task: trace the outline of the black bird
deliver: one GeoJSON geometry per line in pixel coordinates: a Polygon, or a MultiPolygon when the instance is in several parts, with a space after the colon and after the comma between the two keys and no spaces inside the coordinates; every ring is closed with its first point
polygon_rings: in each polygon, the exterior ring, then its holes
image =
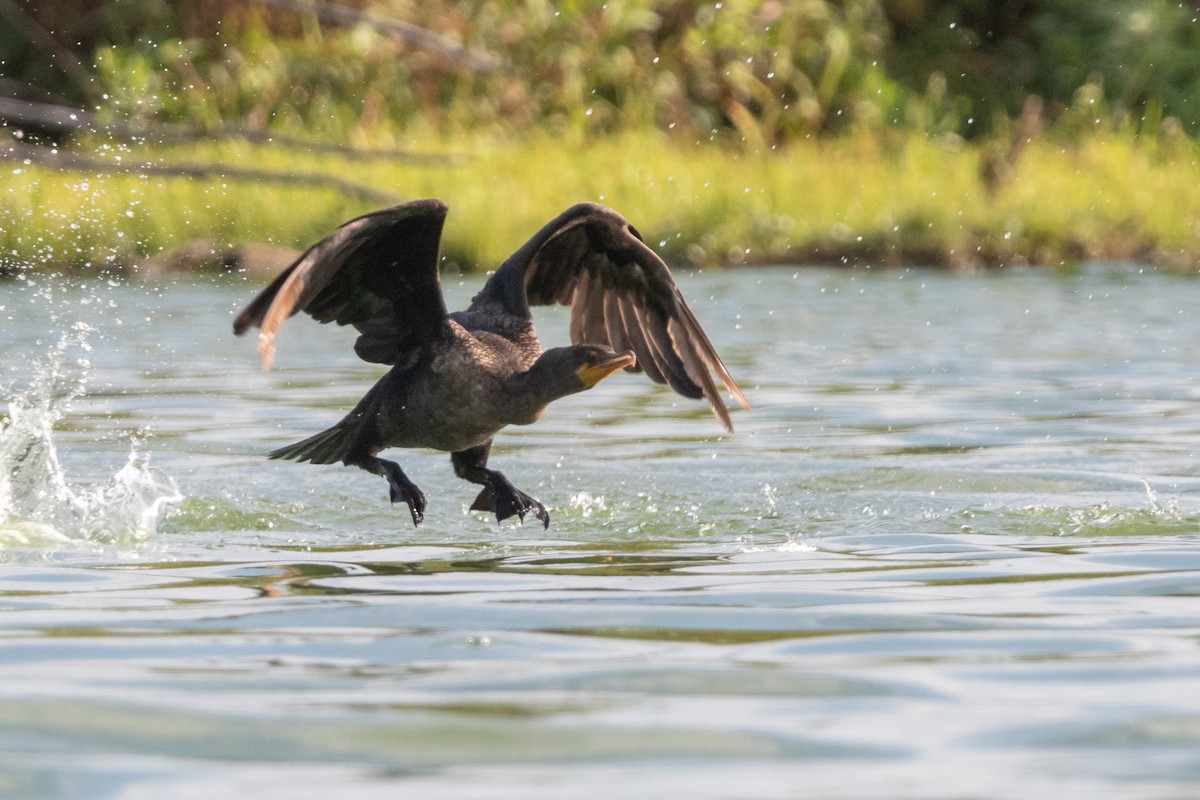
{"type": "Polygon", "coordinates": [[[392,502],[405,501],[416,525],[423,520],[427,499],[396,463],[377,457],[387,447],[426,447],[450,452],[456,475],[484,487],[470,508],[494,512],[499,521],[531,512],[548,527],[549,515],[541,503],[517,489],[502,473],[486,468],[493,436],[506,425],[536,422],[551,401],[590,388],[617,369],[639,372],[689,398],[706,398],[718,418],[731,433],[733,426],[710,369],[745,409],[750,407],[681,295],[667,267],[622,216],[607,207],[589,203],[577,204],[549,223],[495,271],[465,311],[447,312],[438,277],[438,249],[447,206],[433,199],[410,202],[353,219],[305,252],[250,303],[233,324],[238,336],[257,325],[264,370],[271,368],[277,332],[288,317],[302,310],[320,322],[354,326],[360,333],[354,349],[363,360],[392,366],[342,421],[319,434],[269,453],[270,458],[356,466],[387,478],[392,502]],[[569,304],[571,345],[543,351],[534,331],[530,305],[569,304]]]}

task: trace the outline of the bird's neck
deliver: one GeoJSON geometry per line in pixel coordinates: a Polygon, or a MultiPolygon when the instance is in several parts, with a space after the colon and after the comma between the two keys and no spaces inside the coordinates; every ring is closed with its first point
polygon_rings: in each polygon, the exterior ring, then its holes
{"type": "Polygon", "coordinates": [[[509,424],[522,425],[531,424],[541,418],[548,404],[556,397],[547,397],[543,387],[528,378],[529,372],[514,376],[508,383],[513,390],[505,393],[504,406],[501,412],[509,424]]]}
{"type": "Polygon", "coordinates": [[[550,403],[573,392],[562,389],[560,381],[555,380],[548,370],[538,361],[530,370],[513,375],[507,382],[507,389],[503,394],[503,414],[510,424],[524,425],[536,422],[542,415],[550,403]]]}

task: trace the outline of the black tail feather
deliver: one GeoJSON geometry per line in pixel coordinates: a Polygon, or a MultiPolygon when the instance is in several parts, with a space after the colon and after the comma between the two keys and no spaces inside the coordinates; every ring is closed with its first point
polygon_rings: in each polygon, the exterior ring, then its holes
{"type": "Polygon", "coordinates": [[[301,441],[276,449],[268,454],[269,459],[288,459],[300,461],[308,461],[314,464],[333,464],[344,460],[354,429],[343,422],[301,441]]]}

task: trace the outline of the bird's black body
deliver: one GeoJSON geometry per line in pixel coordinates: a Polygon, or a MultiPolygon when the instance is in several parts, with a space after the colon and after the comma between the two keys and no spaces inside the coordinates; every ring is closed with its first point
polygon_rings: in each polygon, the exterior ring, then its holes
{"type": "Polygon", "coordinates": [[[264,368],[271,366],[276,332],[287,318],[301,309],[320,321],[354,325],[361,333],[354,348],[362,359],[392,367],[340,423],[305,440],[273,451],[269,457],[358,466],[388,479],[392,501],[406,502],[417,525],[423,518],[426,498],[396,464],[377,456],[386,447],[419,447],[450,451],[456,475],[483,487],[472,508],[495,512],[499,520],[532,512],[548,526],[546,508],[486,465],[493,436],[506,425],[534,423],[552,400],[589,388],[616,369],[639,371],[689,397],[705,397],[727,428],[733,429],[709,369],[713,370],[744,406],[745,400],[675,287],[667,267],[618,213],[593,203],[573,206],[541,230],[494,273],[466,310],[447,313],[438,280],[437,253],[447,206],[436,200],[415,201],[352,220],[310,249],[254,299],[233,324],[237,334],[257,325],[264,368]],[[543,351],[535,332],[529,306],[556,302],[572,306],[571,346],[543,351]]]}

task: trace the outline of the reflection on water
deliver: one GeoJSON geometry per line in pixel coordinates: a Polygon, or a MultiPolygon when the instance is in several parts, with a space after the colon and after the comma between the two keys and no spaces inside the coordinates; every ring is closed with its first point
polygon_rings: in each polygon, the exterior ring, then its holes
{"type": "MultiPolygon", "coordinates": [[[[260,374],[251,343],[227,335],[232,313],[253,291],[246,285],[56,287],[51,308],[26,284],[0,284],[0,312],[14,333],[0,344],[7,398],[39,409],[53,470],[76,497],[100,495],[120,476],[132,439],[155,460],[157,487],[131,507],[157,509],[141,534],[97,535],[59,515],[48,522],[58,539],[7,536],[0,554],[0,772],[11,797],[574,797],[1189,797],[1200,791],[1200,352],[1197,282],[1097,269],[1067,276],[757,270],[685,277],[683,288],[756,408],[734,416],[737,435],[725,436],[705,409],[625,375],[556,405],[540,424],[501,435],[492,461],[552,509],[552,527],[502,525],[466,509],[475,492],[455,478],[444,453],[396,454],[430,498],[427,523],[417,530],[388,502],[384,482],[358,470],[265,461],[261,454],[336,421],[378,373],[350,356],[352,334],[296,319],[281,340],[277,372],[260,374]],[[26,363],[48,357],[77,322],[90,327],[86,385],[40,407],[26,363]]],[[[565,319],[552,314],[540,323],[548,340],[565,334],[565,319]]],[[[450,287],[452,307],[469,298],[475,284],[450,287]]],[[[2,480],[21,479],[10,454],[2,480]]]]}

